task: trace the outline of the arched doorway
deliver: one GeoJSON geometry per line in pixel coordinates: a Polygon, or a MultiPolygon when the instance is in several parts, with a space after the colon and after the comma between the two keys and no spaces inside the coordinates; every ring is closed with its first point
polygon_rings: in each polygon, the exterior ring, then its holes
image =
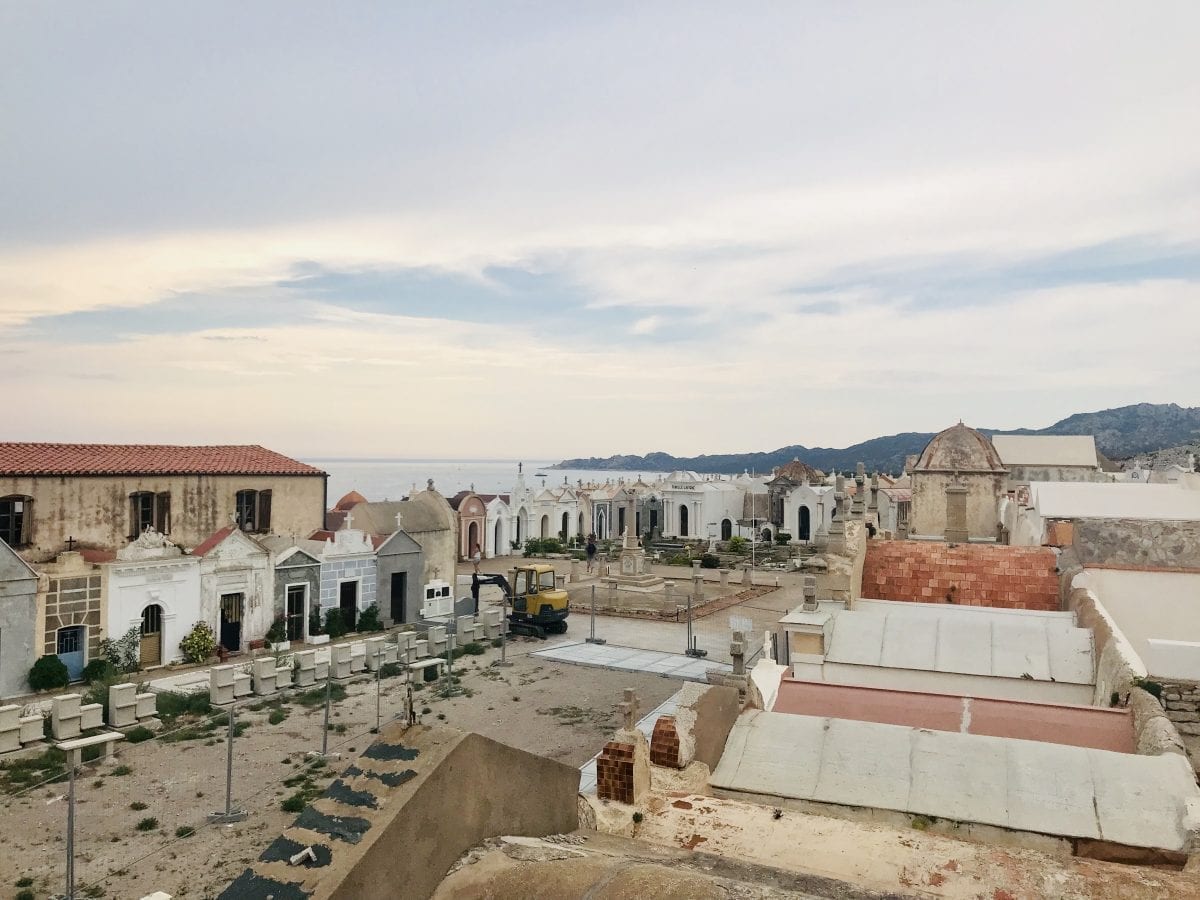
{"type": "Polygon", "coordinates": [[[87,638],[86,627],[81,625],[58,628],[56,635],[56,654],[59,659],[66,667],[71,681],[78,681],[82,676],[86,661],[86,644],[87,638]]]}
{"type": "Polygon", "coordinates": [[[521,507],[515,520],[515,538],[518,548],[522,546],[527,537],[528,528],[527,527],[527,513],[525,509],[521,507]]]}
{"type": "Polygon", "coordinates": [[[578,526],[577,535],[583,538],[584,534],[584,516],[582,512],[578,513],[578,526]]]}
{"type": "Polygon", "coordinates": [[[477,522],[470,522],[468,529],[468,538],[466,552],[467,557],[473,556],[479,544],[479,527],[477,522]]]}
{"type": "Polygon", "coordinates": [[[162,664],[162,611],[161,606],[154,604],[146,607],[142,612],[140,650],[140,660],[142,668],[162,664]]]}
{"type": "Polygon", "coordinates": [[[761,533],[761,539],[765,542],[770,543],[772,539],[772,531],[768,528],[764,528],[761,533]]]}
{"type": "Polygon", "coordinates": [[[689,511],[687,505],[681,505],[679,512],[680,524],[679,535],[686,538],[689,534],[689,511]]]}
{"type": "Polygon", "coordinates": [[[561,530],[563,541],[567,540],[570,534],[569,527],[570,518],[568,512],[562,512],[561,523],[562,527],[561,530]]]}
{"type": "Polygon", "coordinates": [[[502,520],[498,519],[495,524],[494,533],[493,556],[505,555],[506,548],[503,543],[502,524],[502,520]]]}
{"type": "Polygon", "coordinates": [[[549,528],[550,528],[548,515],[544,515],[541,517],[540,528],[540,537],[545,538],[549,537],[549,528]]]}
{"type": "Polygon", "coordinates": [[[607,535],[606,522],[606,510],[602,507],[597,510],[597,537],[600,539],[605,539],[607,535]]]}
{"type": "Polygon", "coordinates": [[[728,519],[723,519],[721,525],[721,541],[729,541],[732,537],[732,522],[728,519]]]}
{"type": "Polygon", "coordinates": [[[811,512],[809,506],[801,506],[798,513],[799,519],[797,536],[799,541],[807,541],[811,540],[811,512]]]}

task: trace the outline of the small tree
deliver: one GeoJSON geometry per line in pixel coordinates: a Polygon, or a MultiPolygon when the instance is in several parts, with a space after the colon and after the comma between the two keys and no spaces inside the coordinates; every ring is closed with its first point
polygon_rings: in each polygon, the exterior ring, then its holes
{"type": "Polygon", "coordinates": [[[384,627],[380,619],[380,613],[378,604],[374,603],[362,611],[358,619],[357,628],[358,632],[376,632],[383,631],[384,627]]]}
{"type": "Polygon", "coordinates": [[[319,608],[315,607],[311,609],[309,617],[309,636],[326,634],[325,633],[320,613],[319,608]]]}
{"type": "Polygon", "coordinates": [[[141,634],[139,626],[135,625],[129,628],[121,637],[114,640],[106,637],[102,639],[99,644],[100,653],[117,671],[126,673],[139,671],[140,665],[140,652],[141,634]]]}
{"type": "Polygon", "coordinates": [[[190,663],[202,663],[214,655],[217,649],[217,640],[212,627],[205,622],[196,622],[190,631],[180,642],[180,648],[186,661],[190,663]]]}
{"type": "Polygon", "coordinates": [[[277,615],[266,633],[265,638],[271,644],[275,644],[283,642],[286,636],[286,625],[283,615],[277,615]]]}
{"type": "Polygon", "coordinates": [[[69,672],[65,664],[56,656],[41,656],[31,668],[28,677],[29,686],[35,691],[43,691],[67,687],[70,682],[69,672]]]}
{"type": "Polygon", "coordinates": [[[336,608],[332,608],[326,611],[324,626],[325,633],[329,635],[331,639],[337,639],[347,634],[348,630],[340,609],[336,608]]]}
{"type": "Polygon", "coordinates": [[[700,564],[703,569],[716,569],[720,567],[720,562],[718,557],[709,553],[704,553],[701,557],[700,564]]]}
{"type": "Polygon", "coordinates": [[[776,533],[775,540],[776,544],[781,545],[786,545],[790,543],[792,538],[791,534],[783,531],[776,533]]]}
{"type": "Polygon", "coordinates": [[[745,552],[747,544],[746,539],[740,536],[732,536],[728,542],[728,549],[730,552],[737,553],[745,552]]]}

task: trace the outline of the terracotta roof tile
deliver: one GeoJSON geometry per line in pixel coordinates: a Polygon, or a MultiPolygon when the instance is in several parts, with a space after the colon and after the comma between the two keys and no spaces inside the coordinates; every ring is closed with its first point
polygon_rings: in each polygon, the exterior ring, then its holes
{"type": "Polygon", "coordinates": [[[73,475],[324,475],[321,470],[257,445],[222,445],[200,446],[30,443],[0,442],[0,476],[73,475]]]}
{"type": "Polygon", "coordinates": [[[211,535],[199,545],[193,549],[192,555],[198,557],[204,556],[218,545],[235,530],[235,525],[228,525],[211,535]]]}

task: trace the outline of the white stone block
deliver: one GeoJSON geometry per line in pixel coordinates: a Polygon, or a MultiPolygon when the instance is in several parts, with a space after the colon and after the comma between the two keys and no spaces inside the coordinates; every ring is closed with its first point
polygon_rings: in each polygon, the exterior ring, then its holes
{"type": "Polygon", "coordinates": [[[350,678],[352,673],[351,666],[351,647],[347,644],[331,645],[330,652],[330,670],[334,679],[342,680],[350,678]]]}
{"type": "Polygon", "coordinates": [[[210,668],[210,702],[215,705],[227,705],[233,703],[235,699],[235,684],[236,668],[231,665],[221,665],[210,668]]]}
{"type": "Polygon", "coordinates": [[[410,650],[409,657],[410,662],[427,657],[429,655],[427,641],[423,640],[416,640],[410,650]]]}
{"type": "Polygon", "coordinates": [[[0,753],[10,752],[20,748],[20,707],[15,705],[0,706],[0,753]]]}
{"type": "Polygon", "coordinates": [[[253,692],[259,696],[270,696],[276,692],[276,673],[274,657],[269,656],[255,658],[252,663],[253,692]]]}
{"type": "Polygon", "coordinates": [[[468,615],[457,617],[456,624],[456,640],[457,646],[461,646],[474,640],[475,624],[474,616],[468,615]]]}
{"type": "Polygon", "coordinates": [[[150,692],[136,694],[136,715],[139,721],[157,716],[157,695],[150,692]]]}
{"type": "Polygon", "coordinates": [[[44,739],[44,719],[42,715],[37,714],[32,715],[20,718],[20,743],[24,745],[40,741],[44,739]]]}
{"type": "Polygon", "coordinates": [[[426,642],[429,654],[436,655],[445,651],[447,646],[446,631],[445,626],[430,626],[427,633],[426,642]]]}
{"type": "Polygon", "coordinates": [[[383,664],[384,637],[367,638],[364,642],[364,655],[366,667],[368,670],[373,672],[379,669],[383,664]]]}
{"type": "Polygon", "coordinates": [[[382,651],[383,655],[382,660],[382,665],[395,664],[398,660],[398,646],[390,642],[384,642],[382,646],[382,651]]]}
{"type": "Polygon", "coordinates": [[[104,724],[103,719],[103,704],[88,704],[80,707],[81,717],[81,730],[87,731],[102,728],[104,724]]]}
{"type": "Polygon", "coordinates": [[[234,677],[234,696],[237,698],[248,696],[252,693],[252,679],[251,675],[242,673],[236,673],[234,677]]]}
{"type": "Polygon", "coordinates": [[[292,683],[293,670],[291,666],[283,666],[275,668],[275,679],[276,689],[280,690],[291,685],[292,683]]]}
{"type": "Polygon", "coordinates": [[[136,686],[131,683],[111,685],[109,691],[109,723],[111,727],[117,728],[129,727],[136,724],[137,718],[136,686]]]}
{"type": "Polygon", "coordinates": [[[53,699],[51,707],[51,724],[53,737],[59,741],[67,740],[79,736],[81,729],[80,694],[67,694],[53,699]]]}
{"type": "Polygon", "coordinates": [[[365,647],[363,643],[359,642],[350,645],[350,670],[353,675],[363,671],[367,668],[365,651],[365,647]]]}
{"type": "Polygon", "coordinates": [[[324,682],[329,676],[330,664],[328,659],[320,660],[315,663],[315,680],[318,682],[324,682]]]}
{"type": "Polygon", "coordinates": [[[314,650],[305,650],[294,653],[294,663],[295,667],[294,682],[297,686],[311,686],[315,681],[316,655],[314,650]]]}

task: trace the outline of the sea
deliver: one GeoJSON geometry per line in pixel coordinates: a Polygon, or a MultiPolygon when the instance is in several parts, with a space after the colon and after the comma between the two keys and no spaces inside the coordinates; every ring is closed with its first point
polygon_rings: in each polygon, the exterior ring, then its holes
{"type": "MultiPolygon", "coordinates": [[[[510,493],[517,477],[518,460],[358,459],[309,459],[303,460],[329,473],[329,505],[354,489],[371,501],[401,499],[415,488],[424,489],[431,478],[437,491],[447,497],[471,488],[480,493],[510,493]]],[[[626,479],[635,479],[640,475],[648,481],[666,473],[638,471],[551,469],[555,462],[523,461],[526,483],[532,487],[561,485],[565,477],[569,483],[626,479]]]]}

